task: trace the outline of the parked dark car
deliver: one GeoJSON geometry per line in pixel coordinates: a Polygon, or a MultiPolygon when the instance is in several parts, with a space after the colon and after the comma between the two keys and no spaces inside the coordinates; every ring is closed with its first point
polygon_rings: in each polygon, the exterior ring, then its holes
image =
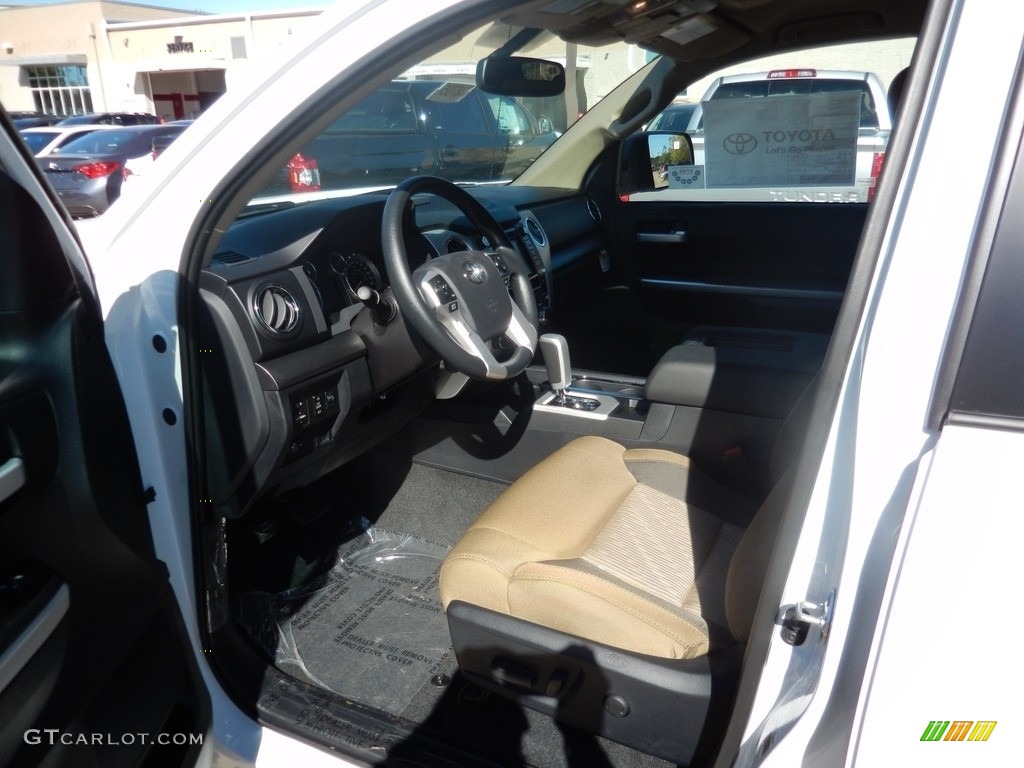
{"type": "Polygon", "coordinates": [[[61,125],[92,124],[129,126],[138,125],[151,125],[162,124],[163,120],[158,116],[146,113],[110,112],[104,113],[94,113],[70,116],[62,119],[56,124],[61,125]]]}
{"type": "Polygon", "coordinates": [[[13,112],[9,113],[15,128],[19,130],[27,128],[52,125],[65,118],[59,115],[48,115],[36,112],[27,111],[29,112],[13,112]]]}
{"type": "Polygon", "coordinates": [[[487,181],[510,180],[523,171],[558,137],[547,117],[538,118],[513,98],[483,92],[472,83],[436,80],[390,82],[357,105],[294,157],[288,168],[288,183],[274,190],[296,192],[364,186],[370,178],[376,183],[396,183],[413,174],[431,174],[458,181],[487,181]],[[388,136],[388,142],[381,142],[382,133],[388,136]]]}
{"type": "Polygon", "coordinates": [[[119,197],[123,180],[123,167],[127,160],[152,153],[154,140],[177,137],[188,125],[137,125],[92,132],[67,143],[57,151],[37,161],[70,213],[74,217],[87,217],[101,215],[119,197]]]}

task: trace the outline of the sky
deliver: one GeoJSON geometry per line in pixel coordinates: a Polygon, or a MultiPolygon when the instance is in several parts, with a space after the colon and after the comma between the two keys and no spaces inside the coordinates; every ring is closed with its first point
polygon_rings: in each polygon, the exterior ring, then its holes
{"type": "MultiPolygon", "coordinates": [[[[232,13],[320,6],[330,4],[333,0],[147,0],[127,0],[136,4],[190,11],[219,14],[220,13],[232,13]]],[[[16,6],[50,4],[61,2],[67,2],[71,0],[0,0],[0,6],[16,6]]]]}

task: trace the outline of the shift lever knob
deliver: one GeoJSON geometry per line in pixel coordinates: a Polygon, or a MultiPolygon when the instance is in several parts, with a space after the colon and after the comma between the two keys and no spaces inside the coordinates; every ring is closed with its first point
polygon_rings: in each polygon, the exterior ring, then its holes
{"type": "Polygon", "coordinates": [[[540,347],[543,357],[549,382],[556,393],[562,393],[571,383],[571,369],[567,342],[565,338],[558,334],[543,334],[539,340],[540,347]]]}

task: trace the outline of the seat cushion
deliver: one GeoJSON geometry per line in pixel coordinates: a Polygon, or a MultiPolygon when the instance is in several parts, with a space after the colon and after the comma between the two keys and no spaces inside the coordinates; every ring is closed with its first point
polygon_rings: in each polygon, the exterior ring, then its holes
{"type": "Polygon", "coordinates": [[[711,642],[730,640],[725,613],[725,580],[732,556],[755,507],[752,501],[717,485],[695,468],[685,456],[662,450],[628,449],[604,438],[586,437],[575,440],[530,470],[486,510],[452,550],[441,567],[440,586],[444,605],[457,599],[618,648],[665,658],[691,658],[706,653],[711,642]]]}

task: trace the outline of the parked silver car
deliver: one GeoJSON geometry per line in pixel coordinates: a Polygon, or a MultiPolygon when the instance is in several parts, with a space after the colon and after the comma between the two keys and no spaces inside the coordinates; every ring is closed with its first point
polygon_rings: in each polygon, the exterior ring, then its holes
{"type": "Polygon", "coordinates": [[[99,129],[107,130],[111,126],[92,124],[76,124],[74,125],[66,125],[38,126],[19,130],[19,134],[36,157],[48,155],[68,143],[76,139],[99,129]]]}
{"type": "Polygon", "coordinates": [[[139,125],[114,128],[90,133],[67,143],[57,151],[37,161],[70,213],[74,217],[100,216],[119,197],[123,180],[123,167],[128,160],[152,152],[153,140],[177,137],[188,125],[139,125]]]}

